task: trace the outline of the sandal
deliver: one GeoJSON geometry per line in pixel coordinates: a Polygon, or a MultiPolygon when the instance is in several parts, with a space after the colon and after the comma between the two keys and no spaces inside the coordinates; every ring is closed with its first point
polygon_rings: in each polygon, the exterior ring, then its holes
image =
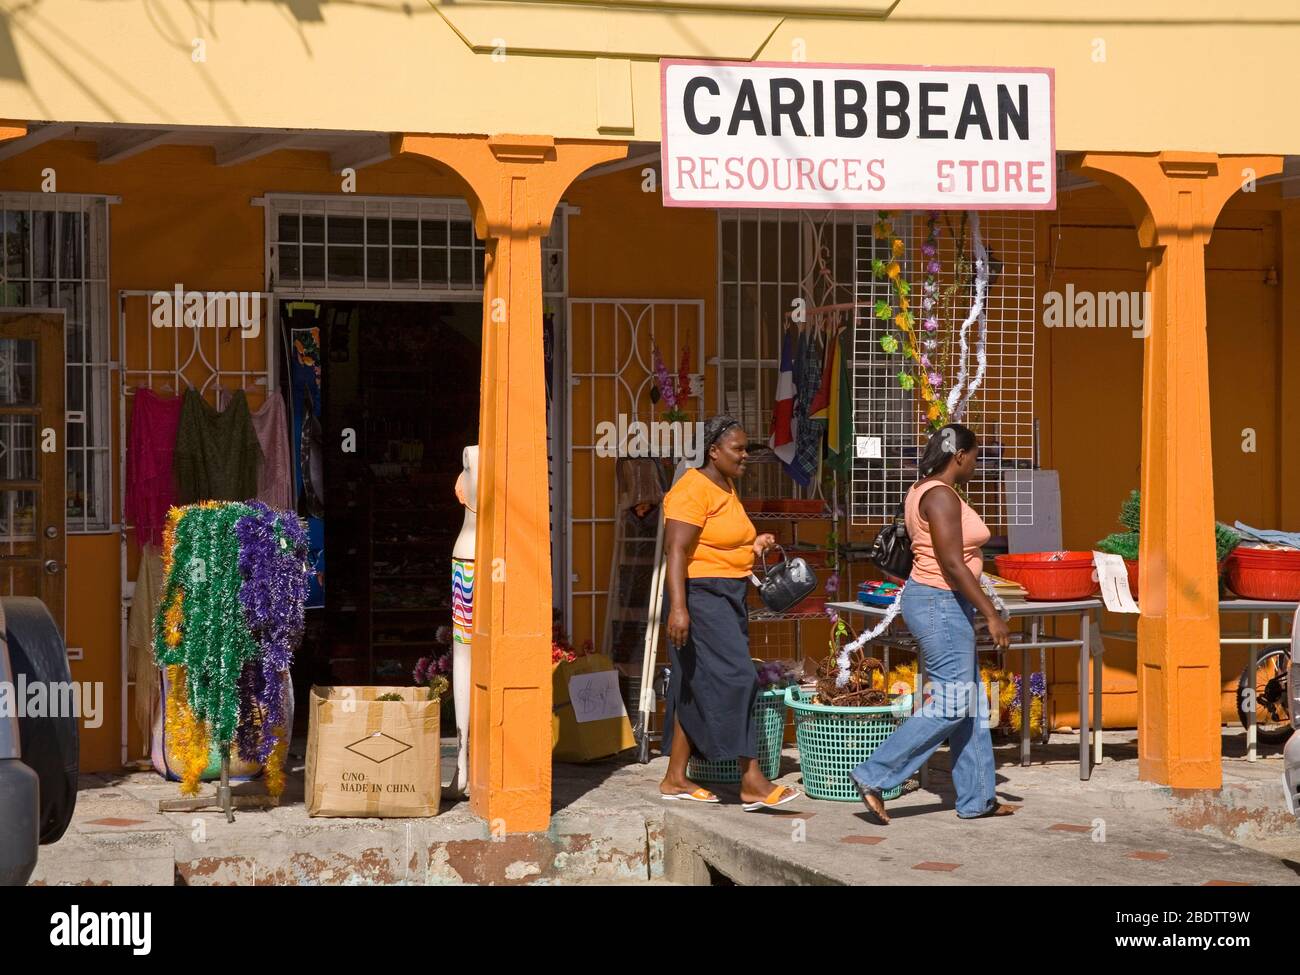
{"type": "Polygon", "coordinates": [[[854,779],[854,784],[869,814],[877,825],[887,826],[890,822],[888,816],[884,811],[884,800],[879,792],[866,786],[854,779]],[[880,804],[880,810],[875,809],[868,800],[868,796],[875,798],[880,804]]]}
{"type": "Polygon", "coordinates": [[[696,789],[692,792],[682,792],[674,794],[660,793],[661,799],[668,801],[689,801],[707,803],[719,803],[720,799],[716,795],[701,787],[696,789]]]}
{"type": "Polygon", "coordinates": [[[742,811],[751,812],[772,809],[784,805],[801,797],[802,793],[793,787],[776,785],[769,795],[763,800],[742,803],[742,811]]]}
{"type": "Polygon", "coordinates": [[[977,819],[1006,816],[1011,816],[1021,807],[1019,804],[995,803],[994,807],[976,816],[966,817],[958,817],[965,819],[977,819]]]}

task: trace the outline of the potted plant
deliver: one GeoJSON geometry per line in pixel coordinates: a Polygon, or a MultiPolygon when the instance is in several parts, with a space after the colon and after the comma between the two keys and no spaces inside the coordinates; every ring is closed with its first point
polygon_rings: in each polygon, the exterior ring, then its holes
{"type": "MultiPolygon", "coordinates": [[[[1123,503],[1118,520],[1127,531],[1110,534],[1096,543],[1097,550],[1106,553],[1119,555],[1124,559],[1131,593],[1136,601],[1138,597],[1138,559],[1140,536],[1140,492],[1135,488],[1123,503]]],[[[1215,522],[1216,563],[1221,577],[1228,556],[1241,541],[1241,537],[1234,529],[1220,522],[1215,522]]],[[[1220,577],[1220,595],[1223,590],[1223,583],[1220,577]]]]}

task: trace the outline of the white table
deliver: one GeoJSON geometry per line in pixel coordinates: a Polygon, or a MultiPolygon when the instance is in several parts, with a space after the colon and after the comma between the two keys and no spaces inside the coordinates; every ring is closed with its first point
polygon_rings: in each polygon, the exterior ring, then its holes
{"type": "MultiPolygon", "coordinates": [[[[1080,726],[1079,759],[1081,781],[1089,779],[1092,765],[1101,761],[1102,643],[1092,638],[1102,604],[1098,598],[1067,601],[1004,601],[1012,619],[1028,620],[1029,640],[1023,640],[1024,632],[1014,634],[1011,649],[1020,649],[1022,653],[1021,708],[1021,765],[1030,764],[1030,678],[1029,651],[1036,649],[1042,654],[1049,650],[1077,649],[1079,653],[1079,676],[1078,683],[1080,726]],[[1043,634],[1045,618],[1078,616],[1080,626],[1079,639],[1067,639],[1043,634]],[[1097,689],[1096,695],[1090,694],[1090,685],[1095,682],[1097,689]],[[1094,754],[1090,757],[1090,731],[1094,754]]],[[[853,601],[827,603],[829,607],[841,612],[857,613],[876,618],[884,617],[887,608],[853,601]]],[[[977,646],[977,653],[998,649],[985,644],[977,646]]],[[[894,620],[894,626],[906,629],[901,614],[894,620]]],[[[873,643],[889,640],[887,631],[873,643]]],[[[1044,703],[1044,729],[1048,719],[1045,698],[1044,703]]],[[[923,663],[923,657],[918,651],[918,659],[923,663]]]]}
{"type": "MultiPolygon", "coordinates": [[[[1290,647],[1291,637],[1288,633],[1276,636],[1270,635],[1270,619],[1275,615],[1293,618],[1298,605],[1296,601],[1256,600],[1237,598],[1219,600],[1219,610],[1221,614],[1247,614],[1249,634],[1245,637],[1220,637],[1220,647],[1248,646],[1248,671],[1253,677],[1258,665],[1259,648],[1263,646],[1290,647]],[[1254,635],[1258,621],[1260,628],[1258,638],[1254,635]]],[[[1247,711],[1246,729],[1247,733],[1247,761],[1254,762],[1257,758],[1257,733],[1255,725],[1255,707],[1247,711]]],[[[1100,630],[1100,636],[1137,643],[1136,630],[1100,630]]]]}

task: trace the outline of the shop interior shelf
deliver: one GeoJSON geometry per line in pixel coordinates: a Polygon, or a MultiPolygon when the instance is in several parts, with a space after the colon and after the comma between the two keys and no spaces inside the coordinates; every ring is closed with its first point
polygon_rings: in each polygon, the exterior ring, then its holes
{"type": "Polygon", "coordinates": [[[751,511],[747,512],[752,521],[796,521],[825,520],[830,518],[830,511],[825,509],[819,512],[783,512],[751,511]]]}

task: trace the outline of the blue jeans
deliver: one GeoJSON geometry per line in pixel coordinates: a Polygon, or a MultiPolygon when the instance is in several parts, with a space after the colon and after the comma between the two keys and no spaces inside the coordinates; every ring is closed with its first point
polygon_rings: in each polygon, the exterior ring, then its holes
{"type": "Polygon", "coordinates": [[[949,740],[957,814],[964,819],[979,816],[996,806],[994,761],[987,704],[980,680],[973,625],[974,608],[961,594],[908,580],[902,598],[902,613],[909,630],[921,647],[927,679],[922,710],[908,717],[876,750],[868,760],[852,769],[853,778],[864,786],[882,793],[899,785],[916,772],[943,741],[949,740]]]}

